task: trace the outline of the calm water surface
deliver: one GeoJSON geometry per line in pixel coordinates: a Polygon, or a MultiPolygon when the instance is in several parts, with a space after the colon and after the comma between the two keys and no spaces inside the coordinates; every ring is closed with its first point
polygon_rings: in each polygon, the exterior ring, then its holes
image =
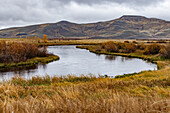
{"type": "Polygon", "coordinates": [[[157,65],[140,59],[134,58],[130,58],[118,56],[104,55],[97,55],[93,53],[91,53],[87,50],[81,49],[77,49],[76,46],[49,46],[48,48],[48,52],[58,55],[61,59],[59,61],[55,61],[51,63],[47,64],[44,65],[40,64],[39,65],[27,68],[14,69],[6,70],[0,70],[0,79],[9,79],[14,76],[17,75],[24,77],[29,77],[38,75],[39,76],[43,76],[48,75],[52,76],[56,75],[60,76],[62,75],[73,74],[79,76],[82,74],[93,74],[97,76],[100,74],[100,75],[104,75],[106,74],[110,76],[121,75],[125,74],[130,73],[138,72],[146,70],[155,70],[157,69],[157,65]]]}

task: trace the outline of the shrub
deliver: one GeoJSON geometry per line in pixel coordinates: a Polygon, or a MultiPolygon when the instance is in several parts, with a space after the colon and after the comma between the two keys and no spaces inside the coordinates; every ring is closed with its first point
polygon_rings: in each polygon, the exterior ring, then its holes
{"type": "Polygon", "coordinates": [[[105,51],[112,52],[118,52],[118,48],[115,44],[114,42],[110,41],[108,42],[106,42],[104,48],[107,50],[105,51]]]}
{"type": "Polygon", "coordinates": [[[159,52],[161,55],[162,56],[165,58],[170,58],[170,44],[169,44],[166,46],[161,47],[160,51],[159,52]]]}
{"type": "Polygon", "coordinates": [[[143,42],[142,44],[137,44],[136,48],[142,50],[144,50],[146,48],[146,44],[145,46],[143,42]]]}
{"type": "Polygon", "coordinates": [[[157,41],[157,43],[168,43],[164,40],[159,40],[161,41],[157,41]]]}
{"type": "Polygon", "coordinates": [[[3,41],[4,42],[0,42],[0,62],[2,63],[17,62],[26,61],[28,59],[35,57],[42,57],[47,56],[47,53],[46,48],[45,48],[42,49],[38,48],[38,46],[34,44],[24,43],[17,43],[11,42],[13,43],[9,42],[7,43],[3,41]]]}
{"type": "Polygon", "coordinates": [[[47,41],[47,35],[43,35],[43,39],[44,43],[47,43],[48,39],[47,41]]]}
{"type": "Polygon", "coordinates": [[[162,47],[158,44],[150,44],[152,45],[148,45],[145,50],[144,53],[145,54],[158,54],[161,48],[162,47]]]}
{"type": "Polygon", "coordinates": [[[125,52],[128,53],[135,52],[136,50],[135,44],[131,43],[133,44],[126,44],[125,47],[125,52]]]}
{"type": "Polygon", "coordinates": [[[138,44],[136,43],[138,42],[134,41],[131,43],[138,44]]]}
{"type": "Polygon", "coordinates": [[[168,55],[167,53],[167,58],[170,58],[170,44],[168,44],[166,48],[168,55]]]}
{"type": "Polygon", "coordinates": [[[116,42],[118,43],[115,43],[119,50],[120,49],[125,49],[125,43],[120,42],[116,42]]]}
{"type": "Polygon", "coordinates": [[[37,38],[37,42],[40,43],[41,41],[41,39],[39,38],[37,38]]]}
{"type": "Polygon", "coordinates": [[[131,43],[128,41],[124,41],[124,43],[131,43]]]}

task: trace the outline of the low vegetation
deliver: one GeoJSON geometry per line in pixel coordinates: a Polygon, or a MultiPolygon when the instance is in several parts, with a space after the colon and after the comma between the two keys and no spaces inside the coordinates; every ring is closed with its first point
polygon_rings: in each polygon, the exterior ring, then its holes
{"type": "Polygon", "coordinates": [[[144,50],[144,54],[150,54],[155,55],[153,54],[158,54],[161,48],[163,49],[163,47],[161,47],[161,45],[154,43],[156,44],[151,44],[147,46],[146,47],[145,52],[144,50]]]}
{"type": "Polygon", "coordinates": [[[36,64],[40,62],[42,63],[46,63],[56,60],[60,59],[58,58],[60,57],[50,54],[48,54],[47,51],[46,47],[37,47],[39,46],[35,44],[16,42],[12,42],[0,41],[0,68],[20,67],[23,66],[31,66],[36,64]]]}
{"type": "Polygon", "coordinates": [[[44,77],[33,77],[28,80],[26,80],[20,77],[15,77],[10,81],[5,81],[1,83],[0,92],[1,92],[0,99],[0,112],[34,113],[59,112],[67,113],[80,112],[89,113],[93,112],[102,113],[104,112],[109,113],[147,113],[157,113],[161,112],[168,113],[170,109],[170,95],[169,91],[170,81],[169,72],[170,74],[170,68],[167,68],[160,71],[145,72],[131,76],[123,78],[118,78],[114,79],[101,77],[97,78],[93,76],[84,76],[78,77],[71,75],[63,77],[52,77],[48,76],[44,77]]]}
{"type": "MultiPolygon", "coordinates": [[[[170,110],[170,61],[169,62],[170,46],[167,44],[163,44],[159,45],[150,43],[148,44],[127,41],[123,42],[118,42],[109,41],[109,42],[99,43],[95,43],[95,45],[85,46],[77,46],[80,48],[87,49],[95,53],[99,54],[103,53],[104,54],[119,55],[131,57],[136,57],[154,61],[162,68],[160,70],[150,71],[144,71],[140,73],[128,74],[121,76],[117,76],[114,78],[110,78],[107,76],[103,77],[103,76],[96,77],[92,75],[87,76],[83,75],[79,77],[77,76],[71,75],[59,77],[55,76],[48,76],[43,77],[35,76],[29,79],[25,79],[17,76],[8,81],[4,81],[0,83],[0,112],[19,113],[51,113],[55,112],[72,113],[76,112],[87,113],[153,113],[168,113],[170,110]]],[[[46,44],[50,44],[49,40],[46,44]]],[[[34,59],[39,60],[39,57],[34,59]]],[[[47,58],[43,56],[44,60],[47,58]]],[[[63,43],[67,43],[67,41],[63,43]]]]}
{"type": "MultiPolygon", "coordinates": [[[[131,53],[126,55],[133,55],[137,57],[143,56],[141,57],[148,57],[153,56],[155,57],[154,61],[157,58],[165,59],[169,59],[170,57],[170,44],[166,44],[162,45],[156,43],[150,44],[146,44],[142,43],[138,44],[133,42],[131,43],[126,41],[123,43],[124,42],[120,42],[108,41],[110,42],[106,42],[99,45],[85,46],[77,46],[78,48],[82,48],[90,50],[91,52],[100,53],[98,54],[103,53],[108,54],[115,53],[122,53],[124,55],[127,53],[131,53]]],[[[122,54],[118,54],[116,55],[121,55],[122,54]]],[[[117,54],[113,54],[115,55],[117,54]]]]}
{"type": "Polygon", "coordinates": [[[12,42],[6,43],[5,41],[1,41],[3,42],[0,42],[0,63],[6,63],[17,62],[26,61],[28,59],[36,57],[46,57],[47,55],[47,53],[46,48],[38,48],[38,46],[34,44],[24,43],[17,43],[12,42]]]}

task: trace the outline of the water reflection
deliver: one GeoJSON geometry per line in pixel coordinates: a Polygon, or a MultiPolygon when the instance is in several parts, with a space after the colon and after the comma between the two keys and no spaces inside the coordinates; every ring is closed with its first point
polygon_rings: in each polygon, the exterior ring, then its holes
{"type": "Polygon", "coordinates": [[[124,62],[128,60],[133,60],[133,58],[125,57],[121,57],[121,61],[124,62]]]}
{"type": "Polygon", "coordinates": [[[100,56],[102,54],[96,54],[96,56],[100,56]]]}
{"type": "Polygon", "coordinates": [[[16,75],[18,72],[21,73],[27,71],[28,72],[33,69],[38,69],[38,65],[33,65],[35,66],[23,67],[19,67],[5,68],[1,68],[0,71],[0,75],[3,75],[3,73],[8,72],[14,72],[16,75]]]}
{"type": "Polygon", "coordinates": [[[39,64],[39,67],[45,70],[47,68],[47,64],[39,64]]]}
{"type": "Polygon", "coordinates": [[[116,60],[117,56],[110,55],[106,55],[105,59],[111,61],[116,60]]]}
{"type": "Polygon", "coordinates": [[[48,64],[39,64],[35,66],[30,67],[14,68],[10,69],[0,70],[0,80],[4,77],[8,79],[15,75],[18,75],[24,77],[30,76],[29,77],[38,75],[39,76],[43,76],[47,75],[47,74],[51,76],[56,75],[60,76],[62,75],[73,74],[79,76],[82,74],[88,75],[87,74],[91,73],[97,76],[100,74],[101,75],[106,75],[111,76],[120,75],[148,70],[154,70],[158,69],[156,64],[149,63],[140,59],[134,58],[130,58],[118,56],[108,55],[102,55],[91,53],[87,50],[82,49],[78,49],[74,46],[50,46],[47,48],[48,52],[58,55],[59,55],[60,59],[59,61],[55,61],[48,64]]]}
{"type": "Polygon", "coordinates": [[[133,58],[123,57],[111,55],[106,55],[105,58],[106,60],[113,61],[118,59],[121,58],[121,62],[125,62],[129,60],[133,60],[133,58]]]}

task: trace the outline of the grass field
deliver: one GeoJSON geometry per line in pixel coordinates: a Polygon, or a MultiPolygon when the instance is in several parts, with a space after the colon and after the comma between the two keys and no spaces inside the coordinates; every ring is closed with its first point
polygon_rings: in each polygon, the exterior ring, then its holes
{"type": "Polygon", "coordinates": [[[7,81],[1,84],[0,91],[1,92],[0,99],[0,112],[35,113],[43,113],[50,112],[48,113],[57,112],[65,112],[72,113],[76,112],[93,113],[104,113],[102,112],[111,113],[158,113],[168,113],[170,110],[170,78],[169,74],[170,72],[170,68],[166,68],[157,71],[145,72],[128,77],[114,79],[108,78],[104,78],[88,77],[84,76],[80,77],[73,76],[61,77],[52,77],[47,76],[43,78],[39,77],[34,77],[30,80],[25,80],[19,77],[14,77],[11,81],[7,81]]]}
{"type": "Polygon", "coordinates": [[[152,40],[147,39],[146,41],[146,39],[144,40],[128,39],[76,39],[78,40],[72,39],[49,39],[47,43],[43,43],[43,40],[41,39],[39,44],[37,40],[38,39],[34,39],[18,38],[0,38],[0,41],[4,41],[11,42],[11,41],[16,42],[22,42],[33,43],[41,45],[90,45],[99,44],[110,41],[122,42],[127,41],[131,42],[135,41],[139,43],[153,43],[158,42],[163,43],[161,42],[166,43],[170,43],[170,40],[168,39],[164,40],[162,39],[161,41],[150,39],[152,40]]]}
{"type": "MultiPolygon", "coordinates": [[[[115,78],[94,77],[93,75],[89,76],[83,75],[80,77],[69,75],[61,77],[49,77],[51,76],[40,77],[36,76],[28,80],[18,77],[15,77],[9,81],[4,81],[0,83],[0,112],[9,113],[48,113],[58,112],[69,113],[78,113],[76,112],[85,113],[148,113],[170,113],[170,64],[169,59],[163,59],[159,58],[155,55],[144,55],[137,53],[110,53],[103,51],[97,51],[99,53],[107,54],[120,55],[131,57],[135,57],[144,59],[152,61],[157,63],[160,68],[154,71],[146,71],[130,75],[118,76],[115,78]]],[[[109,40],[85,40],[87,41],[80,40],[80,42],[92,44],[94,43],[99,44],[103,42],[109,40]]],[[[96,49],[96,48],[84,46],[83,48],[89,49],[92,52],[96,53],[96,49]]],[[[69,41],[64,41],[61,43],[65,44],[69,41]]],[[[77,40],[72,40],[76,42],[80,44],[77,40]]],[[[59,39],[57,43],[60,43],[59,39]]]]}

